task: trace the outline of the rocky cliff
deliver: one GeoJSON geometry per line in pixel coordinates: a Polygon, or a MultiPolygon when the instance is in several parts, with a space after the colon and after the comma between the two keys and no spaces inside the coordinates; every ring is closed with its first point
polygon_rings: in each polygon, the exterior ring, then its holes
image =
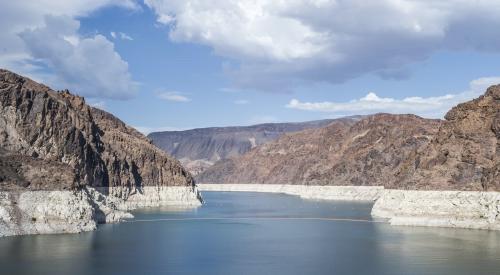
{"type": "MultiPolygon", "coordinates": [[[[176,131],[156,132],[149,134],[154,144],[180,160],[190,172],[196,175],[220,160],[239,156],[247,152],[253,148],[276,139],[286,133],[297,132],[307,129],[311,129],[323,127],[334,121],[334,119],[295,123],[270,123],[250,126],[205,128],[182,131],[176,131]]],[[[354,120],[359,119],[359,117],[349,117],[342,120],[354,120]]]]}
{"type": "Polygon", "coordinates": [[[273,142],[260,146],[240,157],[218,163],[197,177],[200,183],[264,183],[287,184],[325,185],[384,185],[390,187],[398,187],[395,179],[405,175],[407,170],[414,166],[410,159],[429,143],[437,132],[441,121],[424,119],[413,115],[401,115],[377,114],[354,122],[338,121],[320,129],[307,130],[299,133],[285,135],[273,142]]]}
{"type": "Polygon", "coordinates": [[[138,187],[151,185],[168,186],[193,186],[193,180],[190,174],[183,169],[179,162],[155,147],[147,138],[112,115],[104,111],[87,106],[83,98],[72,95],[67,91],[58,92],[28,79],[4,70],[0,70],[0,146],[2,154],[0,158],[1,169],[10,173],[2,173],[3,178],[1,188],[24,188],[32,190],[61,189],[69,189],[81,186],[104,187],[123,187],[132,190],[138,187]],[[44,176],[38,178],[38,173],[44,176]]]}
{"type": "Polygon", "coordinates": [[[147,138],[112,115],[104,111],[88,106],[83,98],[71,94],[67,91],[55,91],[39,83],[5,70],[0,70],[0,194],[3,199],[0,203],[0,234],[17,234],[50,233],[50,228],[54,228],[53,232],[74,232],[95,227],[95,222],[117,221],[109,217],[126,217],[120,211],[132,207],[145,205],[149,206],[176,203],[196,204],[200,202],[192,176],[183,168],[179,162],[152,144],[147,138]],[[61,225],[67,216],[69,206],[84,211],[79,221],[77,216],[68,219],[66,228],[61,225]],[[111,207],[105,207],[99,201],[110,202],[111,207]]]}
{"type": "Polygon", "coordinates": [[[499,158],[500,86],[493,86],[480,98],[459,105],[447,113],[445,121],[424,119],[413,115],[400,115],[378,114],[364,118],[354,123],[337,122],[321,129],[308,130],[283,136],[275,141],[255,148],[242,156],[219,162],[196,178],[202,183],[257,183],[327,185],[382,185],[388,188],[430,190],[500,190],[499,158]]]}
{"type": "Polygon", "coordinates": [[[407,181],[411,185],[420,186],[439,187],[445,189],[474,190],[500,190],[500,85],[489,87],[485,94],[474,100],[460,104],[450,110],[445,117],[446,121],[442,125],[432,141],[414,160],[418,164],[415,171],[407,181]]]}

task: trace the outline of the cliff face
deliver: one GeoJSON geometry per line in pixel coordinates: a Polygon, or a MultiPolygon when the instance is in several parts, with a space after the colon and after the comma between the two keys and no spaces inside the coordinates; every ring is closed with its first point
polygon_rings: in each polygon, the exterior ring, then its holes
{"type": "MultiPolygon", "coordinates": [[[[205,128],[182,131],[160,132],[151,133],[148,137],[151,138],[154,144],[180,160],[190,172],[196,175],[211,166],[217,161],[225,159],[239,156],[249,151],[253,148],[276,139],[286,133],[301,131],[307,129],[324,127],[335,120],[321,120],[300,123],[272,123],[250,126],[205,128]]],[[[344,119],[351,120],[359,119],[359,117],[353,117],[344,119]]]]}
{"type": "Polygon", "coordinates": [[[219,162],[196,178],[202,183],[252,183],[328,185],[382,185],[388,188],[430,190],[500,190],[500,149],[498,140],[500,131],[500,85],[490,87],[486,94],[474,100],[458,105],[446,114],[446,121],[425,119],[410,115],[398,115],[380,114],[366,117],[355,123],[333,123],[327,127],[286,135],[273,142],[258,147],[240,157],[219,162]]]}
{"type": "Polygon", "coordinates": [[[397,177],[412,166],[407,160],[427,144],[436,132],[441,122],[437,120],[427,120],[411,115],[398,115],[380,114],[364,118],[359,121],[338,121],[320,129],[308,130],[298,133],[285,135],[275,141],[258,147],[241,157],[218,163],[208,170],[197,177],[200,183],[265,183],[288,184],[331,185],[393,185],[391,178],[397,177]]]}
{"type": "Polygon", "coordinates": [[[450,110],[445,117],[446,121],[441,126],[438,133],[426,149],[415,159],[419,163],[418,168],[409,183],[419,185],[441,186],[447,189],[474,190],[500,190],[500,85],[489,87],[485,94],[474,100],[460,104],[450,110]]]}
{"type": "Polygon", "coordinates": [[[182,167],[179,162],[151,144],[148,139],[110,114],[86,105],[83,98],[72,95],[67,91],[57,92],[43,85],[5,70],[0,70],[0,146],[0,190],[49,190],[72,189],[83,186],[100,187],[123,187],[129,193],[143,186],[158,185],[193,186],[193,179],[182,167]]]}

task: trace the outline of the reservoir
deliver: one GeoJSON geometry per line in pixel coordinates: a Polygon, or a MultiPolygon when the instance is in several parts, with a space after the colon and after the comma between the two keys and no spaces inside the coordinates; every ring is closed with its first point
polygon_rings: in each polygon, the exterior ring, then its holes
{"type": "Polygon", "coordinates": [[[0,274],[238,274],[482,274],[500,274],[500,232],[479,230],[411,227],[396,227],[379,220],[373,220],[370,215],[372,203],[318,201],[304,200],[299,197],[281,194],[237,192],[203,192],[205,204],[195,209],[153,208],[134,211],[135,218],[124,223],[101,225],[97,231],[78,234],[24,236],[0,238],[0,274]]]}

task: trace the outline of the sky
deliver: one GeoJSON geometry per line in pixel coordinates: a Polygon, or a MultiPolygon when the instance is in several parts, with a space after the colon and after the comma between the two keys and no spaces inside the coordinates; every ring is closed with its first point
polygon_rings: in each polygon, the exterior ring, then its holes
{"type": "Polygon", "coordinates": [[[44,83],[55,89],[67,89],[86,98],[87,103],[110,112],[142,132],[277,122],[304,121],[378,112],[411,113],[430,118],[441,118],[454,105],[481,95],[489,85],[500,83],[500,1],[440,0],[433,1],[399,0],[364,1],[358,0],[146,0],[64,0],[14,1],[0,0],[0,66],[44,83]]]}

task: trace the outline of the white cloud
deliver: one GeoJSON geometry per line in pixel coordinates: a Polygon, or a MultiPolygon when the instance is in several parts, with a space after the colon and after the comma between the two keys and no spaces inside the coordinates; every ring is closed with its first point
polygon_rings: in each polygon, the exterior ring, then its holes
{"type": "Polygon", "coordinates": [[[121,32],[120,33],[120,38],[123,40],[128,40],[132,41],[133,39],[132,37],[125,33],[121,32]]]}
{"type": "Polygon", "coordinates": [[[188,102],[192,100],[183,94],[183,93],[173,91],[171,92],[164,92],[159,94],[158,97],[165,100],[169,101],[180,102],[188,102]]]}
{"type": "Polygon", "coordinates": [[[0,66],[34,78],[57,88],[70,88],[74,92],[85,96],[109,98],[127,98],[134,94],[136,84],[131,81],[127,64],[115,51],[112,43],[99,34],[83,38],[78,32],[79,22],[73,18],[87,16],[94,11],[107,6],[118,6],[130,9],[140,9],[135,1],[102,0],[84,1],[69,0],[65,1],[39,0],[41,1],[4,1],[0,10],[0,26],[3,30],[0,34],[0,66]]]}
{"type": "Polygon", "coordinates": [[[295,0],[289,1],[243,0],[224,1],[212,0],[145,0],[146,4],[156,12],[158,22],[170,26],[170,38],[175,41],[200,43],[212,47],[217,54],[239,61],[239,66],[227,69],[239,87],[273,90],[282,90],[309,82],[340,82],[368,73],[374,73],[384,78],[405,78],[410,72],[406,66],[425,59],[435,52],[442,50],[484,51],[500,52],[500,37],[497,32],[500,27],[500,2],[495,0],[472,1],[466,0],[439,0],[435,1],[389,0],[372,1],[360,0],[295,0]]]}
{"type": "Polygon", "coordinates": [[[113,39],[118,39],[118,38],[122,40],[127,40],[132,41],[133,39],[132,37],[125,33],[121,32],[116,32],[112,31],[111,30],[110,35],[113,39]]]}
{"type": "Polygon", "coordinates": [[[407,97],[402,99],[386,98],[379,97],[375,93],[371,92],[364,97],[347,102],[302,102],[296,99],[292,99],[286,106],[288,108],[309,111],[323,112],[347,115],[360,114],[367,114],[379,112],[396,113],[413,113],[425,117],[442,118],[447,111],[457,104],[474,98],[482,94],[488,86],[500,83],[500,77],[486,77],[471,81],[469,90],[459,93],[433,97],[407,97]]]}
{"type": "Polygon", "coordinates": [[[241,99],[243,100],[238,100],[234,101],[235,104],[240,105],[244,105],[249,104],[249,101],[247,100],[245,100],[241,99]]]}
{"type": "Polygon", "coordinates": [[[105,101],[100,101],[91,100],[87,101],[87,103],[88,104],[92,107],[97,108],[102,110],[106,110],[106,108],[107,106],[105,101]]]}

